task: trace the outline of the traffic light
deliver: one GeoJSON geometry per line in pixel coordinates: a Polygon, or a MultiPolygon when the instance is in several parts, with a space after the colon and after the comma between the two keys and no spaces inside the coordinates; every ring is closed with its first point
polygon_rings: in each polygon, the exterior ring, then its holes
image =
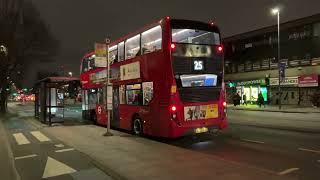
{"type": "Polygon", "coordinates": [[[230,88],[235,87],[236,86],[234,82],[229,82],[228,84],[230,88]]]}

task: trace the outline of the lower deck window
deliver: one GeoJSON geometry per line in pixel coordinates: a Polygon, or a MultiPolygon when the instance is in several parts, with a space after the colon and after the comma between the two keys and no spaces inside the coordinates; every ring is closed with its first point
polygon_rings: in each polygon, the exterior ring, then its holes
{"type": "Polygon", "coordinates": [[[182,87],[200,87],[204,86],[209,87],[207,86],[212,87],[217,86],[217,75],[211,74],[202,74],[200,75],[181,75],[180,77],[181,79],[182,87]]]}
{"type": "MultiPolygon", "coordinates": [[[[153,82],[144,82],[141,84],[126,85],[126,86],[125,95],[126,93],[125,103],[129,105],[148,105],[152,99],[153,97],[153,82]]],[[[123,95],[123,86],[121,87],[120,85],[120,91],[119,96],[120,94],[120,100],[122,99],[123,95]]],[[[122,104],[125,104],[123,103],[119,102],[122,104]]]]}
{"type": "Polygon", "coordinates": [[[131,85],[127,85],[126,88],[126,104],[131,105],[142,105],[142,97],[141,84],[135,84],[131,85]]]}

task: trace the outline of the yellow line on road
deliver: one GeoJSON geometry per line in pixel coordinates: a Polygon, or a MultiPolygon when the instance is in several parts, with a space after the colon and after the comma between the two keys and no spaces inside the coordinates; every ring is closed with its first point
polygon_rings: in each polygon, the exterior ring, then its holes
{"type": "Polygon", "coordinates": [[[35,157],[38,156],[36,154],[33,154],[25,156],[15,157],[15,160],[23,159],[35,157]]]}
{"type": "Polygon", "coordinates": [[[295,171],[299,170],[299,168],[289,168],[291,169],[287,169],[278,173],[278,175],[285,175],[295,171]]]}
{"type": "Polygon", "coordinates": [[[50,141],[50,139],[39,131],[31,131],[30,133],[41,142],[50,141]]]}
{"type": "Polygon", "coordinates": [[[310,152],[316,153],[320,153],[320,151],[316,150],[309,149],[303,148],[298,148],[298,150],[310,152]]]}
{"type": "Polygon", "coordinates": [[[30,141],[21,133],[17,133],[13,134],[13,135],[18,145],[30,144],[30,141]]]}

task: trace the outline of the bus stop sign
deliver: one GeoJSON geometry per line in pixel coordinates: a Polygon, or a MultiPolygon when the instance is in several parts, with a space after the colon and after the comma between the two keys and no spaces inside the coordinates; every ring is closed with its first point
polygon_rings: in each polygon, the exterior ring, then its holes
{"type": "Polygon", "coordinates": [[[112,90],[113,90],[111,85],[108,85],[107,88],[107,110],[112,110],[112,94],[113,94],[112,90]]]}

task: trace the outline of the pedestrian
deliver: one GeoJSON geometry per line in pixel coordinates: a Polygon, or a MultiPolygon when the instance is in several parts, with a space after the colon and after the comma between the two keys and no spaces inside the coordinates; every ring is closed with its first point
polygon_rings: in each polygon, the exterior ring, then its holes
{"type": "Polygon", "coordinates": [[[265,108],[264,99],[262,94],[261,91],[258,95],[258,97],[257,102],[260,108],[261,108],[262,104],[265,108]]]}
{"type": "Polygon", "coordinates": [[[241,98],[239,94],[240,93],[235,93],[233,97],[233,102],[234,106],[240,105],[240,102],[241,98]]]}
{"type": "Polygon", "coordinates": [[[311,95],[311,101],[313,106],[316,107],[320,107],[320,91],[319,90],[315,92],[313,93],[315,94],[311,95]]]}
{"type": "Polygon", "coordinates": [[[243,106],[245,104],[247,107],[247,99],[246,94],[244,94],[242,100],[243,98],[243,106]]]}

